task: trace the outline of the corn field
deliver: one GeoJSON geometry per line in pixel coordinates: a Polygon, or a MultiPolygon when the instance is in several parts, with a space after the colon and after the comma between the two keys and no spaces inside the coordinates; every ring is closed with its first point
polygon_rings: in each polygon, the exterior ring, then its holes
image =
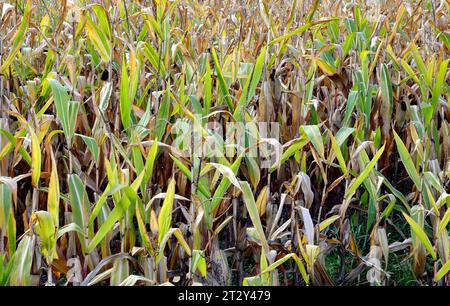
{"type": "Polygon", "coordinates": [[[198,0],[5,0],[0,5],[0,286],[110,286],[173,285],[294,286],[407,285],[450,286],[450,58],[450,0],[333,1],[329,0],[198,0]]]}

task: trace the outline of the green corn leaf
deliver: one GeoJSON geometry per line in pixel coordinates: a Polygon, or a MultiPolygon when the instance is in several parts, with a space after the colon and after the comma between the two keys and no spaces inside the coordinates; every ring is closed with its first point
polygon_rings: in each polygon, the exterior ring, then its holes
{"type": "MultiPolygon", "coordinates": [[[[89,200],[83,183],[80,178],[77,174],[71,174],[68,176],[69,190],[69,195],[72,211],[73,220],[82,230],[86,231],[88,223],[89,209],[89,200]]],[[[84,251],[86,246],[85,235],[78,234],[81,245],[84,251]]]]}
{"type": "MultiPolygon", "coordinates": [[[[227,176],[222,179],[222,180],[214,193],[213,198],[211,202],[211,211],[215,210],[217,206],[222,200],[222,198],[228,189],[230,187],[231,183],[227,176]]],[[[239,156],[233,163],[229,168],[233,173],[233,175],[236,175],[238,171],[242,161],[242,156],[239,156]]]]}
{"type": "Polygon", "coordinates": [[[10,276],[9,284],[12,286],[25,286],[29,285],[30,276],[32,263],[33,261],[34,249],[33,251],[35,237],[33,236],[25,235],[20,242],[14,257],[14,261],[10,276]]]}
{"type": "Polygon", "coordinates": [[[102,58],[105,63],[109,63],[111,56],[111,45],[107,34],[88,16],[86,16],[86,23],[85,23],[88,36],[95,48],[102,58]]]}
{"type": "Polygon", "coordinates": [[[407,149],[403,142],[396,132],[394,130],[394,136],[398,151],[402,162],[405,167],[405,168],[411,179],[419,190],[421,190],[421,180],[410,155],[409,154],[407,149]]]}
{"type": "Polygon", "coordinates": [[[212,48],[211,49],[211,54],[214,61],[214,64],[218,79],[219,85],[220,90],[222,95],[226,102],[230,112],[234,113],[234,108],[230,93],[229,92],[228,87],[225,81],[216,52],[214,47],[212,48]]]}
{"type": "Polygon", "coordinates": [[[122,70],[121,74],[120,85],[120,114],[122,122],[124,129],[128,129],[130,125],[131,121],[131,112],[132,102],[130,98],[131,97],[130,88],[130,80],[128,74],[126,62],[125,58],[123,58],[122,70]]]}
{"type": "Polygon", "coordinates": [[[332,224],[341,217],[339,216],[341,215],[335,215],[326,219],[321,222],[320,221],[319,227],[319,231],[325,230],[324,229],[332,224]]]}
{"type": "Polygon", "coordinates": [[[305,125],[301,127],[301,130],[306,134],[316,150],[317,150],[321,158],[324,158],[324,147],[321,133],[317,125],[305,125]]]}
{"type": "Polygon", "coordinates": [[[439,224],[438,229],[438,235],[439,235],[445,230],[447,226],[450,221],[450,209],[449,207],[443,216],[439,224]]]}
{"type": "Polygon", "coordinates": [[[62,125],[65,136],[70,147],[72,144],[72,139],[75,132],[75,128],[78,111],[80,102],[76,101],[70,101],[70,98],[66,90],[58,81],[54,79],[49,78],[47,79],[51,86],[52,91],[54,96],[55,104],[57,115],[62,125]]]}
{"type": "Polygon", "coordinates": [[[3,62],[0,68],[0,74],[3,74],[8,68],[19,52],[22,44],[26,37],[26,31],[30,22],[31,15],[33,2],[32,0],[27,0],[26,3],[25,8],[20,26],[14,36],[13,44],[10,48],[10,51],[7,57],[3,62]]]}
{"type": "Polygon", "coordinates": [[[381,88],[383,99],[391,106],[393,102],[393,97],[392,84],[389,72],[387,66],[384,64],[382,64],[381,77],[381,88]]]}
{"type": "Polygon", "coordinates": [[[117,222],[122,219],[130,205],[134,204],[137,200],[135,191],[130,187],[124,187],[124,191],[125,191],[124,195],[108,216],[88,245],[87,252],[91,253],[95,248],[102,240],[114,227],[117,222]]]}
{"type": "Polygon", "coordinates": [[[331,133],[329,134],[331,141],[333,150],[338,160],[339,164],[340,167],[344,174],[347,175],[348,171],[346,164],[339,146],[337,143],[336,139],[334,137],[331,133]]]}
{"type": "Polygon", "coordinates": [[[57,228],[59,224],[59,207],[60,193],[58,173],[56,162],[52,151],[51,157],[52,163],[52,167],[48,192],[47,209],[51,215],[54,223],[57,228]]]}
{"type": "Polygon", "coordinates": [[[384,151],[385,146],[383,145],[377,152],[370,162],[367,165],[364,169],[359,175],[350,185],[348,189],[345,194],[345,197],[348,198],[352,196],[357,189],[363,182],[368,176],[376,164],[378,160],[384,151]]]}
{"type": "Polygon", "coordinates": [[[261,274],[263,274],[274,271],[274,270],[288,260],[293,257],[294,253],[289,253],[291,254],[288,254],[279,259],[270,265],[261,272],[261,274]]]}
{"type": "Polygon", "coordinates": [[[418,238],[433,258],[435,261],[436,259],[436,254],[430,241],[426,234],[423,230],[413,219],[403,212],[402,212],[406,220],[410,225],[411,229],[411,231],[415,233],[418,238]]]}
{"type": "Polygon", "coordinates": [[[30,128],[29,131],[31,137],[32,153],[32,185],[37,188],[38,186],[41,174],[41,162],[42,156],[39,139],[38,138],[34,131],[30,128]]]}
{"type": "Polygon", "coordinates": [[[170,83],[168,83],[166,87],[165,93],[162,100],[157,116],[155,126],[155,131],[156,139],[163,141],[166,128],[169,119],[170,101],[170,83]]]}
{"type": "Polygon", "coordinates": [[[247,210],[258,235],[260,241],[265,254],[268,254],[269,249],[264,231],[261,222],[256,204],[251,189],[250,185],[245,181],[240,181],[241,188],[243,193],[243,197],[247,210]]]}
{"type": "Polygon", "coordinates": [[[432,98],[431,102],[432,106],[432,111],[430,115],[425,118],[425,127],[426,129],[429,125],[438,105],[438,101],[441,94],[446,74],[448,70],[447,69],[450,59],[446,59],[440,64],[438,74],[437,73],[435,84],[432,91],[432,98]]]}
{"type": "Polygon", "coordinates": [[[100,163],[99,162],[99,147],[95,139],[91,137],[80,134],[74,134],[82,138],[89,150],[96,164],[100,163]]]}
{"type": "Polygon", "coordinates": [[[199,270],[200,274],[204,277],[206,277],[206,262],[205,257],[203,251],[199,250],[193,250],[192,253],[192,260],[191,269],[192,273],[195,273],[197,269],[199,270]]]}
{"type": "Polygon", "coordinates": [[[434,280],[436,282],[443,278],[450,270],[450,260],[448,260],[439,270],[436,274],[434,280]]]}
{"type": "Polygon", "coordinates": [[[169,230],[171,226],[172,215],[172,211],[174,199],[175,189],[175,180],[176,179],[172,178],[169,183],[164,201],[160,212],[158,216],[158,244],[162,244],[161,243],[164,237],[169,230]]]}
{"type": "Polygon", "coordinates": [[[203,78],[204,84],[204,110],[203,115],[206,116],[210,114],[211,105],[212,101],[212,85],[211,70],[209,62],[207,60],[206,65],[206,70],[203,78]]]}
{"type": "Polygon", "coordinates": [[[254,96],[257,86],[261,78],[264,66],[264,62],[266,54],[266,46],[261,51],[256,61],[251,77],[247,81],[243,91],[239,100],[238,106],[236,109],[234,114],[235,118],[242,118],[242,111],[251,100],[254,96]]]}
{"type": "Polygon", "coordinates": [[[32,221],[34,224],[34,228],[36,232],[40,237],[41,251],[42,255],[45,257],[48,264],[51,264],[53,259],[56,254],[56,233],[57,235],[56,227],[53,221],[53,216],[49,212],[45,211],[38,211],[33,213],[32,217],[32,221]]]}

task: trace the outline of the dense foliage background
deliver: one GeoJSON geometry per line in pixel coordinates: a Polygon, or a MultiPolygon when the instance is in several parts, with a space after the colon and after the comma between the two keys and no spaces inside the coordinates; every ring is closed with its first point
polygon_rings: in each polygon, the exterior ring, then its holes
{"type": "Polygon", "coordinates": [[[140,284],[211,285],[444,285],[450,283],[449,196],[450,167],[449,0],[334,1],[302,0],[285,1],[247,0],[214,1],[166,0],[140,1],[16,0],[0,4],[0,285],[136,285],[140,284]],[[245,125],[244,142],[236,143],[226,141],[239,133],[238,124],[245,125]],[[179,140],[180,122],[196,137],[179,140]],[[224,129],[226,135],[209,128],[208,121],[224,129]],[[214,142],[219,150],[213,151],[209,145],[214,142]]]}

